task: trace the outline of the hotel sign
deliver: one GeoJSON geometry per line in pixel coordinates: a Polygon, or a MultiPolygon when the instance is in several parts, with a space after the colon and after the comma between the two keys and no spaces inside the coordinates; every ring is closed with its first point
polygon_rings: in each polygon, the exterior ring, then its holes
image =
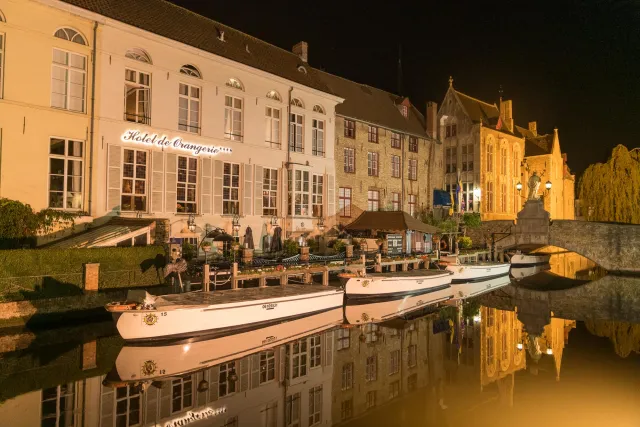
{"type": "Polygon", "coordinates": [[[218,415],[226,412],[226,407],[214,409],[207,407],[202,410],[198,411],[188,411],[184,416],[168,421],[164,423],[164,427],[180,427],[185,426],[192,423],[200,420],[204,420],[218,415]]]}
{"type": "Polygon", "coordinates": [[[155,146],[163,148],[165,147],[190,152],[195,156],[202,154],[216,155],[220,153],[231,153],[232,149],[228,147],[205,145],[185,141],[180,137],[169,139],[166,135],[154,134],[137,130],[127,130],[121,137],[121,141],[155,146]]]}

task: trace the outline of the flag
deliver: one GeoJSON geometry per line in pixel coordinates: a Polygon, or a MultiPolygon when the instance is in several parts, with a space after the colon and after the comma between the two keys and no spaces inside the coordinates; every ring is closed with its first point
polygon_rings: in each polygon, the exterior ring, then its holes
{"type": "Polygon", "coordinates": [[[458,180],[456,184],[456,211],[460,212],[461,210],[461,199],[460,194],[462,189],[462,185],[461,181],[460,174],[458,174],[458,180]]]}
{"type": "Polygon", "coordinates": [[[500,116],[499,115],[498,121],[496,125],[496,129],[500,130],[502,127],[502,121],[500,116]]]}

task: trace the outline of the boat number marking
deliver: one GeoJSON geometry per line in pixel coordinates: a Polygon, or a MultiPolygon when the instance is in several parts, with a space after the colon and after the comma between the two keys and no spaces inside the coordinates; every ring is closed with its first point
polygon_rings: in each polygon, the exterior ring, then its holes
{"type": "Polygon", "coordinates": [[[262,307],[263,309],[270,310],[275,309],[277,307],[277,303],[270,303],[266,304],[263,304],[262,307]]]}
{"type": "Polygon", "coordinates": [[[370,281],[369,280],[365,280],[362,282],[362,286],[365,287],[367,287],[369,285],[370,281]]]}
{"type": "Polygon", "coordinates": [[[158,318],[156,314],[152,313],[148,313],[143,317],[143,321],[146,325],[151,326],[152,326],[157,323],[158,318]]]}
{"type": "Polygon", "coordinates": [[[167,312],[161,312],[161,314],[159,315],[163,316],[167,316],[167,312]]]}

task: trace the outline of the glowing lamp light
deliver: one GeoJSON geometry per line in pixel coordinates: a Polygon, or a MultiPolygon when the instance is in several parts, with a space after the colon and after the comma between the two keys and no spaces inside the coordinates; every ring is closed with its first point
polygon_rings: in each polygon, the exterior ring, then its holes
{"type": "Polygon", "coordinates": [[[521,343],[517,343],[516,347],[518,350],[522,350],[523,348],[523,344],[521,343]]]}
{"type": "Polygon", "coordinates": [[[549,348],[546,350],[546,354],[551,355],[553,354],[553,350],[550,348],[549,348]]]}
{"type": "Polygon", "coordinates": [[[552,187],[552,183],[549,181],[548,180],[545,184],[545,188],[548,190],[550,190],[552,187]]]}
{"type": "Polygon", "coordinates": [[[191,347],[190,344],[185,344],[183,347],[183,352],[186,353],[190,350],[191,347]]]}
{"type": "Polygon", "coordinates": [[[477,323],[481,321],[481,319],[480,315],[477,315],[473,316],[473,320],[476,324],[477,323]]]}
{"type": "Polygon", "coordinates": [[[475,188],[473,191],[474,196],[478,199],[482,198],[481,197],[481,189],[479,188],[475,188]]]}
{"type": "Polygon", "coordinates": [[[522,183],[520,182],[519,181],[516,185],[516,189],[519,191],[521,191],[523,187],[522,183]]]}
{"type": "Polygon", "coordinates": [[[194,232],[196,231],[195,216],[194,214],[190,214],[187,223],[189,231],[193,233],[194,232]]]}
{"type": "Polygon", "coordinates": [[[237,234],[237,233],[240,229],[240,219],[238,215],[237,214],[233,216],[232,222],[232,226],[235,233],[237,234]]]}

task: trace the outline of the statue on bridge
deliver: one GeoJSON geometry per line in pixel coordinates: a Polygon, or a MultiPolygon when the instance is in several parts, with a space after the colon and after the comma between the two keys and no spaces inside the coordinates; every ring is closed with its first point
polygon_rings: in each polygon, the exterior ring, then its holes
{"type": "Polygon", "coordinates": [[[538,194],[537,194],[541,183],[541,179],[540,176],[538,176],[536,171],[534,171],[532,176],[529,178],[528,185],[529,191],[528,195],[527,200],[538,200],[539,198],[538,194]]]}

